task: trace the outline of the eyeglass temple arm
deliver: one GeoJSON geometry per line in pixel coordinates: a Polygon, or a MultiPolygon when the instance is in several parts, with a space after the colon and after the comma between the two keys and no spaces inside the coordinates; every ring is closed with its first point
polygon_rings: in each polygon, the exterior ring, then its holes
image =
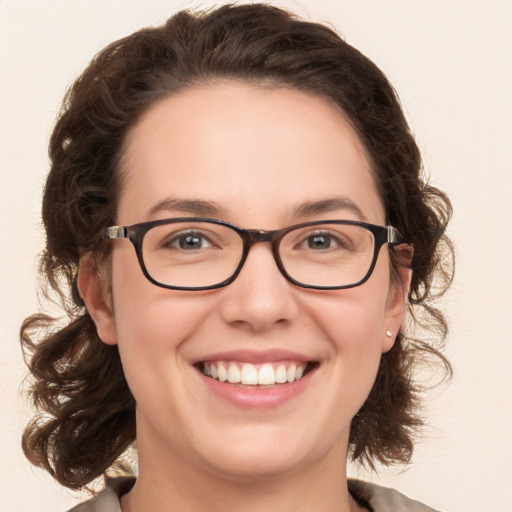
{"type": "Polygon", "coordinates": [[[111,226],[107,228],[103,234],[102,239],[117,239],[128,238],[126,226],[111,226]]]}
{"type": "Polygon", "coordinates": [[[406,242],[404,238],[398,230],[397,228],[388,225],[387,228],[387,242],[392,245],[402,244],[406,242]]]}

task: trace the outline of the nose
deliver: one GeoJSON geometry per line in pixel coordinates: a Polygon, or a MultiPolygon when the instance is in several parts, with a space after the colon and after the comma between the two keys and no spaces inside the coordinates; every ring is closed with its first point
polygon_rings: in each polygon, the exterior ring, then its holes
{"type": "Polygon", "coordinates": [[[280,272],[273,257],[272,250],[268,243],[256,242],[251,248],[241,272],[234,281],[224,289],[224,296],[221,306],[221,313],[225,321],[231,324],[241,326],[256,332],[265,331],[288,324],[298,316],[299,308],[296,298],[297,289],[280,272]]]}

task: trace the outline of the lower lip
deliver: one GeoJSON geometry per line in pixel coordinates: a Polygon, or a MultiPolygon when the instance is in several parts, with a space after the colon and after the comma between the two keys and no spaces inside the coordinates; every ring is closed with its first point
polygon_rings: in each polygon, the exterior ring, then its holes
{"type": "Polygon", "coordinates": [[[210,391],[236,407],[250,409],[261,409],[278,407],[302,393],[308,385],[315,370],[315,368],[299,380],[292,383],[272,385],[267,387],[247,386],[225,382],[221,382],[215,379],[208,377],[198,370],[203,381],[210,391]]]}

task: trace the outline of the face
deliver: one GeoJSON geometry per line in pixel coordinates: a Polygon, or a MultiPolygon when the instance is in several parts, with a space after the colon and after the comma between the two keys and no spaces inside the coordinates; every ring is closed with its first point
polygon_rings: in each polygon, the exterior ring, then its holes
{"type": "MultiPolygon", "coordinates": [[[[382,352],[390,349],[393,337],[385,336],[386,329],[397,334],[403,313],[402,293],[390,284],[388,248],[383,246],[371,278],[358,288],[326,291],[302,289],[288,282],[278,271],[268,243],[254,244],[237,279],[227,287],[206,291],[177,291],[157,287],[143,276],[132,245],[126,240],[112,241],[111,277],[113,308],[102,300],[96,273],[83,271],[78,282],[103,342],[119,346],[126,377],[137,403],[137,430],[139,457],[175,464],[238,478],[266,478],[272,475],[282,475],[346,457],[350,423],[372,387],[382,352]],[[251,372],[293,372],[292,367],[308,369],[302,378],[272,385],[243,385],[220,381],[204,374],[205,363],[219,371],[233,367],[251,372]]],[[[235,82],[192,88],[156,103],[134,126],[127,139],[117,224],[124,225],[174,217],[199,216],[221,219],[241,227],[272,230],[307,221],[333,219],[363,220],[383,226],[386,217],[363,146],[347,120],[324,100],[291,89],[264,89],[235,82]]]]}

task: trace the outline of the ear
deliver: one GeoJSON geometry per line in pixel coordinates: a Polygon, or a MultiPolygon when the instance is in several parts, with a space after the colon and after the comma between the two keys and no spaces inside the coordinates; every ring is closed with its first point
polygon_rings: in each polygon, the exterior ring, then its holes
{"type": "Polygon", "coordinates": [[[382,352],[386,352],[392,348],[401,326],[408,302],[408,295],[413,271],[409,268],[402,267],[398,269],[399,277],[396,282],[391,284],[386,304],[385,321],[383,336],[382,352]]]}
{"type": "Polygon", "coordinates": [[[108,279],[104,268],[100,268],[96,259],[90,252],[81,258],[78,271],[77,284],[79,293],[86,306],[88,312],[95,323],[97,332],[100,339],[106,344],[113,345],[117,343],[117,334],[115,326],[115,320],[108,279]]]}

